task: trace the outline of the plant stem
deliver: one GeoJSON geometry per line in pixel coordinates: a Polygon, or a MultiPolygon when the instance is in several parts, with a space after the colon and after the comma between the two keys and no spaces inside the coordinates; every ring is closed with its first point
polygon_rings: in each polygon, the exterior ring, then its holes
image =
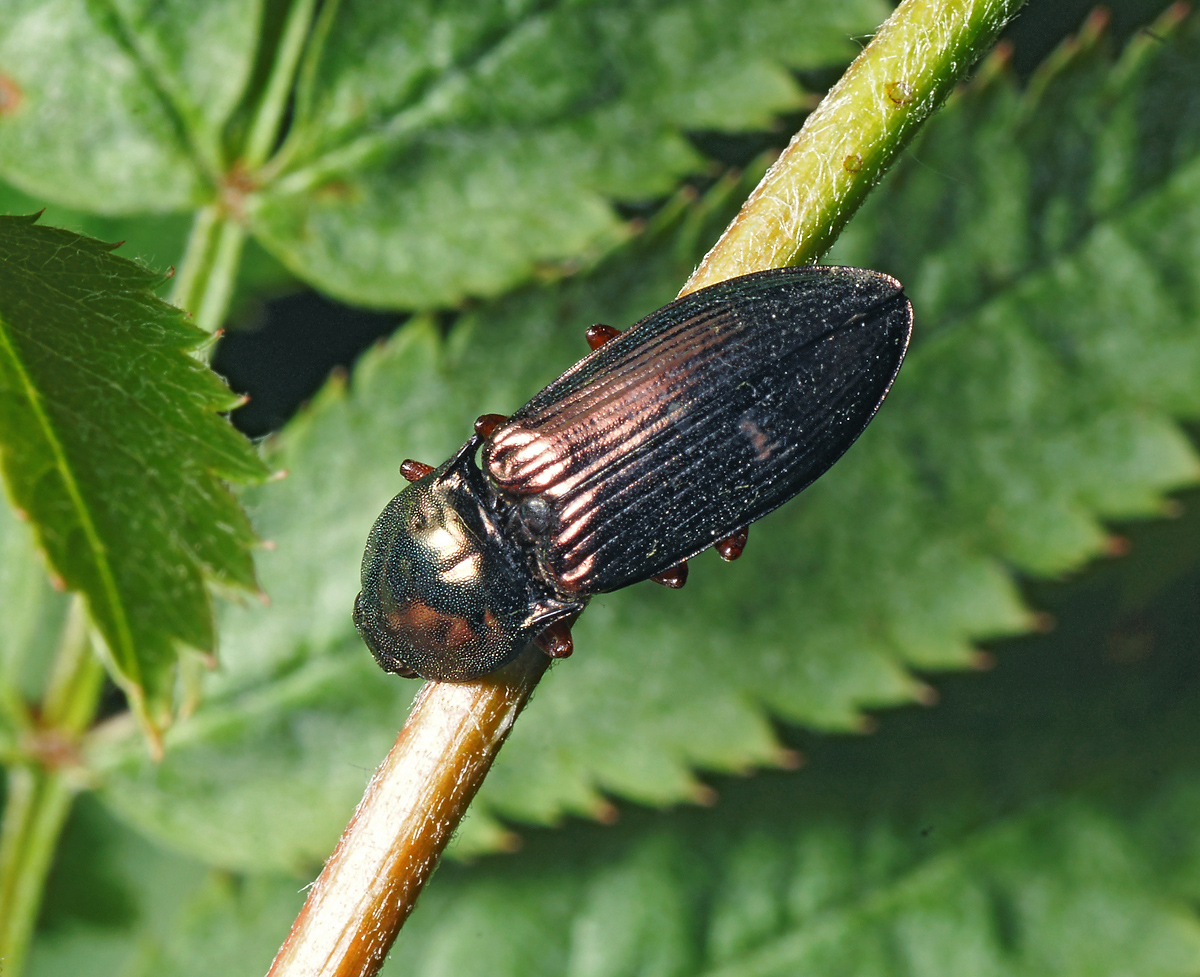
{"type": "Polygon", "coordinates": [[[173,304],[193,313],[195,323],[207,332],[215,332],[223,325],[231,302],[246,236],[241,218],[242,196],[254,187],[261,167],[275,147],[291,93],[295,75],[312,22],[317,0],[295,0],[289,9],[267,82],[251,123],[240,159],[223,177],[219,199],[197,211],[184,258],[178,271],[170,299],[173,304]]]}
{"type": "Polygon", "coordinates": [[[202,291],[202,279],[206,277],[208,257],[213,248],[220,218],[220,208],[213,203],[198,210],[193,221],[184,256],[179,267],[175,271],[175,275],[169,301],[177,307],[190,310],[195,307],[197,297],[202,291]]]}
{"type": "Polygon", "coordinates": [[[81,599],[77,597],[65,624],[47,690],[44,695],[38,727],[23,743],[24,760],[7,771],[7,794],[0,831],[0,959],[5,977],[18,977],[34,931],[45,882],[73,798],[80,785],[72,770],[74,747],[80,734],[91,724],[98,706],[104,672],[89,642],[87,617],[81,599]]]}
{"type": "Polygon", "coordinates": [[[217,202],[200,209],[196,214],[183,260],[177,272],[170,298],[171,303],[192,313],[196,325],[209,332],[215,332],[223,324],[232,297],[245,238],[245,229],[232,217],[225,203],[217,202]]]}
{"type": "Polygon", "coordinates": [[[299,62],[312,24],[316,0],[294,0],[287,16],[270,74],[243,150],[243,163],[250,171],[256,171],[267,159],[276,144],[299,62]]]}
{"type": "Polygon", "coordinates": [[[18,977],[33,933],[45,883],[63,824],[70,809],[73,792],[61,776],[33,766],[21,765],[8,769],[6,781],[7,793],[2,826],[0,830],[0,955],[6,977],[18,977]]]}
{"type": "MultiPolygon", "coordinates": [[[[368,977],[375,974],[436,861],[546,666],[540,651],[529,652],[506,670],[477,683],[426,683],[391,754],[380,767],[275,960],[267,977],[368,977]]],[[[1024,0],[905,0],[812,115],[680,294],[730,277],[813,258],[823,252],[915,130],[965,74],[1024,0]]]]}
{"type": "Polygon", "coordinates": [[[541,650],[533,647],[512,664],[481,681],[461,684],[429,682],[421,690],[393,749],[375,773],[349,825],[313,887],[287,939],[275,959],[267,977],[366,977],[377,972],[424,884],[484,778],[514,722],[546,668],[548,660],[541,650]]]}
{"type": "Polygon", "coordinates": [[[743,208],[685,285],[680,295],[753,271],[815,261],[824,253],[871,189],[919,128],[982,54],[991,47],[1005,23],[1017,12],[1025,0],[905,0],[807,120],[746,202],[743,208]]]}
{"type": "Polygon", "coordinates": [[[246,235],[244,226],[226,213],[220,221],[204,287],[193,310],[196,324],[207,332],[216,332],[224,323],[232,298],[246,235]]]}

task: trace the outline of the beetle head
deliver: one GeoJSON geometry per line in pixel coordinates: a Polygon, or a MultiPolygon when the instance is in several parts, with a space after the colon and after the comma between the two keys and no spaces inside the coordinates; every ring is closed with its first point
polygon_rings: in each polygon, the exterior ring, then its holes
{"type": "Polygon", "coordinates": [[[355,625],[381,666],[387,671],[439,680],[464,681],[485,675],[516,657],[532,639],[553,622],[583,607],[559,600],[536,582],[519,547],[503,535],[490,505],[483,475],[473,461],[479,439],[473,438],[450,461],[405,489],[388,504],[370,532],[362,564],[361,591],[354,604],[355,625]]]}

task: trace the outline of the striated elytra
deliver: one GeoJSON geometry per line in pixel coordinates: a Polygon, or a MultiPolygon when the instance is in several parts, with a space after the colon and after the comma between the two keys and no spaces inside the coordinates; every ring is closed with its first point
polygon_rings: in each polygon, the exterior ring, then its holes
{"type": "Polygon", "coordinates": [[[863,432],[893,382],[909,342],[913,311],[898,281],[879,272],[838,267],[803,267],[755,273],[700,290],[657,310],[622,333],[608,326],[592,326],[586,337],[594,350],[511,416],[483,415],[474,434],[453,457],[436,469],[407,460],[402,471],[414,482],[388,504],[370,532],[362,566],[362,588],[354,607],[355,625],[384,670],[452,682],[480,677],[512,660],[533,640],[555,658],[571,654],[570,627],[591,596],[649,579],[677,588],[686,580],[686,560],[715,545],[726,560],[741,554],[748,525],[790,499],[827,470],[863,432]]]}

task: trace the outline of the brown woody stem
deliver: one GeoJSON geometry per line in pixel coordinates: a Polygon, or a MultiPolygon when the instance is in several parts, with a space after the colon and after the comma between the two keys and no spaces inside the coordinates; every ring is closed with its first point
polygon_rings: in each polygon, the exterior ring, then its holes
{"type": "Polygon", "coordinates": [[[549,659],[534,647],[512,664],[483,680],[462,684],[427,682],[419,694],[398,740],[373,777],[349,825],[313,887],[287,939],[275,959],[267,977],[367,977],[376,973],[432,870],[484,778],[514,722],[546,668],[549,659]]]}

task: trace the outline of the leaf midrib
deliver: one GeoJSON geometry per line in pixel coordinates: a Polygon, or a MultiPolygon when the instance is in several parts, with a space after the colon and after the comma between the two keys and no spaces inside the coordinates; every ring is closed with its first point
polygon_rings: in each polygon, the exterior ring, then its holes
{"type": "Polygon", "coordinates": [[[84,533],[108,601],[118,635],[124,647],[113,651],[121,656],[123,668],[134,683],[140,684],[140,669],[135,655],[131,629],[108,556],[106,547],[101,538],[88,505],[70,467],[64,445],[42,403],[37,389],[14,347],[6,319],[0,315],[0,348],[10,361],[11,367],[19,379],[30,409],[33,413],[54,459],[54,466],[58,472],[84,533]]]}
{"type": "Polygon", "coordinates": [[[135,64],[149,83],[149,87],[171,121],[177,137],[199,175],[210,184],[210,189],[215,190],[221,182],[219,146],[203,145],[193,124],[197,117],[194,107],[185,104],[179,93],[179,87],[172,78],[160,71],[155,61],[146,55],[137,32],[124,16],[113,0],[98,0],[116,28],[110,35],[135,64]]]}

